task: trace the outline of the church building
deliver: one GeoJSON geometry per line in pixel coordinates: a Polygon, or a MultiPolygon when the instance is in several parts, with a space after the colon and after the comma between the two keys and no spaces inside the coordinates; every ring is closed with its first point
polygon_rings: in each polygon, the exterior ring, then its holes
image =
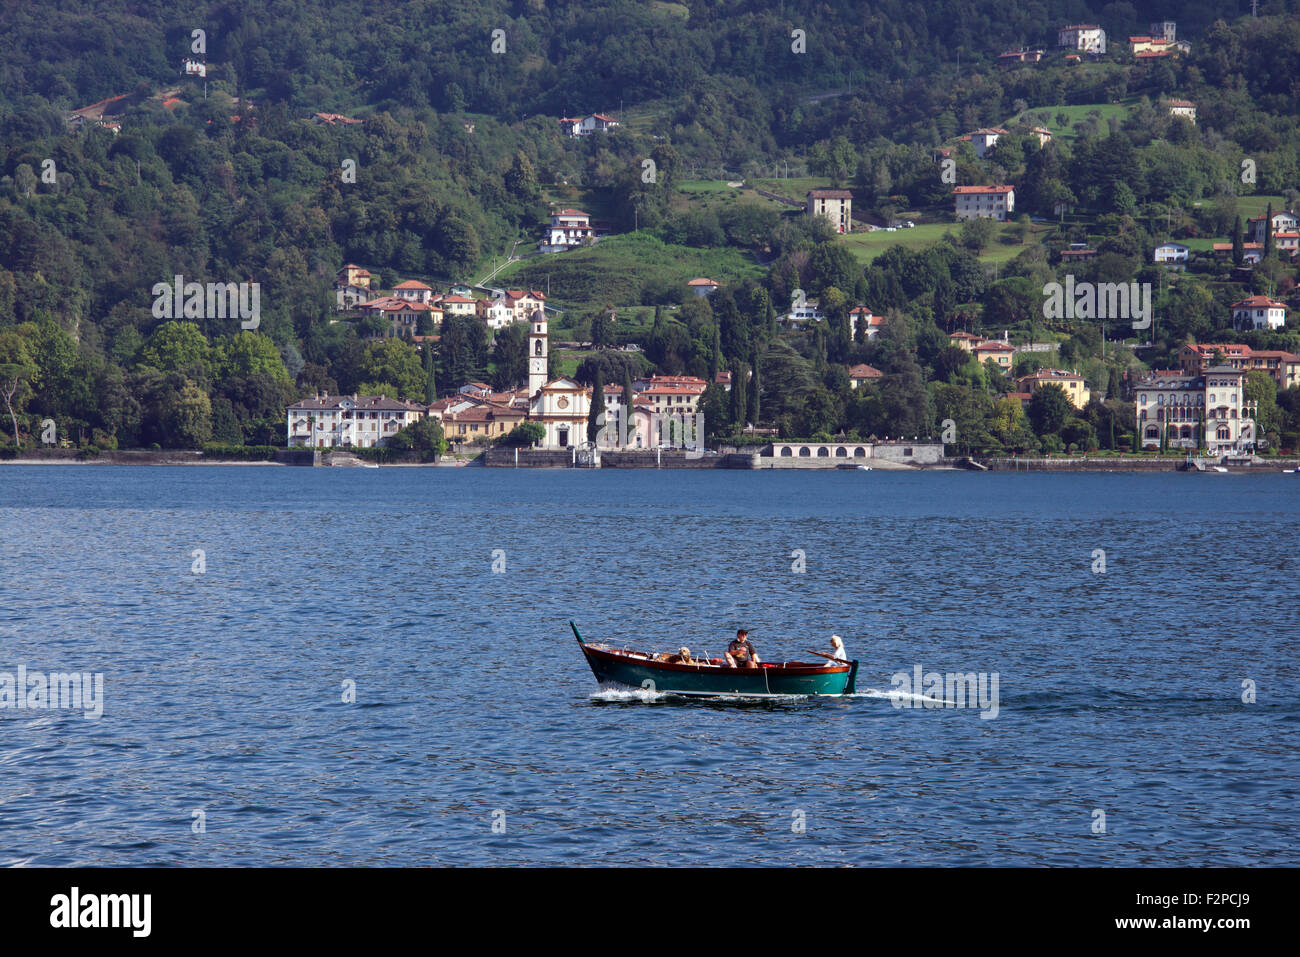
{"type": "Polygon", "coordinates": [[[548,337],[547,322],[543,310],[536,310],[530,321],[529,356],[529,421],[542,425],[547,435],[538,443],[541,448],[561,449],[581,445],[587,441],[586,431],[590,408],[591,395],[589,389],[566,377],[548,380],[548,337]]]}

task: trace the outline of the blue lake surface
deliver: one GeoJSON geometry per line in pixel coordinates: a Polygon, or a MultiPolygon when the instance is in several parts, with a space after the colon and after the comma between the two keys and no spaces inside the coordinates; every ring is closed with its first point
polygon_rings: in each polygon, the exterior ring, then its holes
{"type": "Polygon", "coordinates": [[[1299,865],[1297,752],[1300,741],[1299,476],[829,472],[742,472],[0,466],[0,670],[103,672],[104,714],[0,709],[0,865],[1261,865],[1299,865]],[[566,624],[572,618],[587,636],[649,649],[720,652],[740,624],[767,660],[801,657],[839,633],[861,665],[858,697],[754,704],[688,702],[598,689],[566,624]],[[998,673],[1001,708],[991,721],[974,709],[896,707],[891,675],[924,671],[998,673]],[[1255,683],[1257,701],[1242,702],[1244,681],[1255,683]]]}

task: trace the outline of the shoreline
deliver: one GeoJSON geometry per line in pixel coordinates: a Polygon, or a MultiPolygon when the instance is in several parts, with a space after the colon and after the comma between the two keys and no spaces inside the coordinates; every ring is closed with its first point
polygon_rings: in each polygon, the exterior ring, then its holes
{"type": "MultiPolygon", "coordinates": [[[[983,468],[972,468],[962,459],[950,459],[930,465],[911,465],[885,461],[870,462],[867,471],[898,473],[950,472],[1047,473],[1167,473],[1188,471],[1192,474],[1278,475],[1300,470],[1300,459],[1283,459],[1261,463],[1228,465],[1225,472],[1185,470],[1183,458],[1126,460],[1099,458],[1092,459],[1063,460],[1045,459],[987,459],[980,462],[983,468]]],[[[371,466],[376,463],[333,465],[264,460],[202,459],[198,452],[191,455],[145,451],[121,457],[109,453],[95,458],[79,458],[67,455],[33,456],[0,460],[0,466],[39,467],[46,466],[221,467],[320,468],[346,469],[371,466]]],[[[720,464],[700,469],[664,459],[661,465],[620,464],[617,469],[670,471],[831,472],[850,472],[859,470],[808,462],[775,464],[766,462],[748,467],[725,467],[720,464]]],[[[483,468],[484,464],[479,458],[471,459],[446,459],[435,462],[398,462],[378,463],[379,468],[423,469],[483,468]]],[[[490,466],[494,471],[504,469],[600,471],[605,469],[537,461],[530,463],[520,461],[518,465],[490,466]]]]}

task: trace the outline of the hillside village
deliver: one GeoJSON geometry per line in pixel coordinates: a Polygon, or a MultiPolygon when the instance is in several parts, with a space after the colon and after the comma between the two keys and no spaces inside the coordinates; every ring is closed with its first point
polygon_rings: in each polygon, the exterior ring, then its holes
{"type": "MultiPolygon", "coordinates": [[[[48,268],[21,280],[29,294],[5,299],[12,445],[29,444],[46,416],[62,422],[63,445],[266,445],[373,448],[405,443],[423,421],[423,442],[469,449],[501,444],[563,450],[590,444],[603,422],[631,408],[624,448],[683,447],[684,437],[658,419],[701,416],[709,448],[944,435],[948,454],[1198,451],[1213,454],[1272,454],[1300,448],[1300,333],[1296,332],[1299,176],[1277,134],[1232,126],[1243,108],[1206,79],[1248,35],[1291,28],[1287,17],[1214,24],[1195,35],[1170,18],[1122,29],[1106,21],[1039,24],[1010,45],[968,53],[952,103],[893,140],[865,134],[871,103],[846,87],[808,97],[806,108],[829,121],[780,146],[709,154],[728,134],[689,110],[666,124],[660,104],[506,121],[461,107],[426,117],[322,101],[290,112],[276,88],[233,85],[234,64],[221,56],[184,56],[173,81],[65,109],[53,176],[28,154],[7,153],[5,206],[17,236],[26,217],[49,218],[65,195],[109,195],[126,221],[136,192],[166,181],[178,200],[153,239],[200,264],[198,192],[217,186],[231,201],[224,262],[237,263],[257,236],[259,262],[231,270],[232,281],[261,283],[269,311],[255,331],[232,331],[211,314],[142,321],[127,300],[157,279],[142,272],[88,339],[81,301],[46,287],[48,268]],[[108,364],[93,402],[62,397],[48,366],[54,348],[108,364]],[[294,226],[268,233],[272,206],[246,199],[263,179],[307,192],[273,201],[294,226]],[[137,407],[105,404],[105,382],[147,391],[137,407]],[[860,123],[828,122],[852,104],[860,123]],[[402,162],[372,164],[376,151],[392,151],[402,162]],[[201,176],[214,148],[227,159],[201,176]]],[[[28,273],[12,253],[0,281],[28,273]]]]}

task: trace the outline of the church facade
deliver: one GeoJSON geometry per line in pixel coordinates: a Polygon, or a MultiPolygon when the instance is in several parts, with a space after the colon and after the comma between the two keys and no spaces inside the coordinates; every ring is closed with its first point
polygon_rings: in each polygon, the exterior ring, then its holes
{"type": "Polygon", "coordinates": [[[545,427],[546,435],[538,444],[541,448],[560,449],[579,446],[587,441],[586,429],[590,411],[591,393],[589,389],[566,377],[548,380],[549,349],[547,322],[543,310],[536,310],[530,320],[529,349],[529,403],[528,420],[545,427]]]}

